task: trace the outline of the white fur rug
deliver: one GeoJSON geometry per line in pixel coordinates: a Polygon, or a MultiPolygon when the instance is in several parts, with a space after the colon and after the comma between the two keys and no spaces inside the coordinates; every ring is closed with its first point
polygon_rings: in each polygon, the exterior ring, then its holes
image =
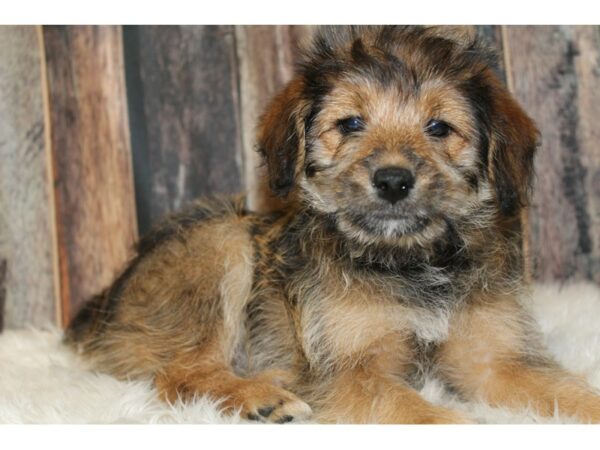
{"type": "MultiPolygon", "coordinates": [[[[158,401],[151,385],[143,382],[123,382],[106,375],[87,370],[84,363],[60,343],[61,335],[59,330],[9,330],[0,335],[0,423],[247,423],[239,417],[227,417],[219,414],[217,403],[203,398],[190,405],[177,404],[170,406],[158,401]]],[[[589,283],[566,286],[538,286],[531,302],[531,308],[540,325],[550,350],[564,366],[587,377],[591,384],[600,389],[600,288],[589,283]]],[[[484,423],[575,423],[566,417],[541,418],[531,411],[512,412],[489,407],[480,403],[463,403],[446,392],[437,380],[428,380],[421,393],[431,401],[458,409],[474,420],[484,423]]]]}

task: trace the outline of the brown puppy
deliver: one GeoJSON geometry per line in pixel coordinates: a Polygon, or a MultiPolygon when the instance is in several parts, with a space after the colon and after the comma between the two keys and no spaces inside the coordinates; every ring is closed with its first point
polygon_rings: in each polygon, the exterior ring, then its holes
{"type": "Polygon", "coordinates": [[[523,294],[519,214],[527,201],[537,134],[535,126],[493,74],[489,52],[474,38],[439,27],[331,27],[320,31],[288,86],[271,104],[261,121],[258,142],[267,163],[271,189],[288,200],[288,209],[264,217],[244,211],[241,200],[197,204],[168,220],[139,242],[138,255],[110,288],[89,302],[72,323],[67,335],[100,369],[121,377],[150,377],[167,400],[204,394],[224,399],[225,409],[239,409],[249,419],[282,423],[311,416],[320,421],[406,423],[466,422],[458,413],[428,403],[414,390],[425,373],[434,373],[466,399],[484,400],[494,405],[518,408],[530,405],[547,415],[556,409],[585,421],[600,422],[600,398],[581,380],[549,360],[519,299],[523,294]]]}

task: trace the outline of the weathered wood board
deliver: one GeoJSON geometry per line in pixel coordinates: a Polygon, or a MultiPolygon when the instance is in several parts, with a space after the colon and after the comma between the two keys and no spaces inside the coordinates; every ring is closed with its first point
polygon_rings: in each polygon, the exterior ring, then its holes
{"type": "Polygon", "coordinates": [[[534,260],[534,276],[541,281],[561,281],[577,279],[600,280],[600,152],[598,145],[600,134],[595,122],[600,114],[600,27],[546,26],[507,26],[505,30],[505,51],[508,51],[509,71],[515,95],[537,123],[541,133],[542,143],[535,161],[537,174],[532,207],[530,211],[531,250],[534,260]]]}
{"type": "Polygon", "coordinates": [[[121,26],[50,26],[43,29],[50,110],[51,140],[56,209],[63,324],[68,322],[82,302],[108,285],[129,258],[137,233],[125,85],[121,26]]]}
{"type": "Polygon", "coordinates": [[[0,330],[3,326],[13,328],[28,325],[44,326],[55,323],[57,306],[56,289],[53,267],[55,257],[53,243],[53,218],[51,184],[49,180],[49,159],[44,142],[44,112],[42,90],[42,72],[38,31],[35,26],[0,26],[0,330]]]}
{"type": "Polygon", "coordinates": [[[178,209],[195,197],[216,193],[234,193],[242,191],[244,185],[239,112],[237,66],[233,26],[137,26],[124,28],[129,103],[132,131],[139,224],[143,234],[154,222],[166,213],[178,209]]]}

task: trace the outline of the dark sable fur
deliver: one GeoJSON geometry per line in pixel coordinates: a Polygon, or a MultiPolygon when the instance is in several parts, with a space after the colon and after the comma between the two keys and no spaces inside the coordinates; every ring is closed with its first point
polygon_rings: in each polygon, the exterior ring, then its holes
{"type": "MultiPolygon", "coordinates": [[[[422,248],[412,249],[383,245],[366,246],[348,239],[338,231],[335,216],[322,214],[309,208],[290,218],[283,226],[281,234],[269,244],[270,251],[281,256],[279,264],[275,265],[276,280],[280,283],[283,290],[292,279],[305,277],[306,268],[325,263],[359,277],[386,279],[395,285],[397,300],[407,304],[432,310],[449,309],[462,301],[480,280],[473,279],[472,272],[476,265],[485,266],[487,258],[484,253],[498,246],[504,246],[514,238],[495,231],[486,234],[490,241],[485,249],[470,249],[457,229],[469,227],[464,224],[446,223],[446,232],[432,243],[426,252],[422,248]],[[312,244],[316,240],[322,244],[315,248],[312,244]]],[[[510,291],[520,282],[522,269],[521,259],[518,255],[514,258],[509,258],[506,263],[508,271],[503,282],[493,287],[499,291],[510,291]]],[[[292,296],[287,299],[295,305],[298,300],[292,296]]],[[[304,280],[309,283],[318,283],[318,280],[304,280]]]]}
{"type": "Polygon", "coordinates": [[[461,84],[461,88],[466,98],[468,98],[477,118],[479,145],[480,167],[480,175],[483,179],[487,178],[487,174],[489,162],[489,136],[492,130],[491,92],[489,86],[483,81],[481,76],[476,76],[461,84]]]}
{"type": "Polygon", "coordinates": [[[95,296],[84,305],[70,323],[66,336],[68,340],[75,341],[80,341],[84,339],[86,334],[101,334],[105,330],[106,326],[113,318],[122,292],[125,285],[136,269],[142,256],[137,256],[128,266],[125,270],[115,281],[112,286],[101,293],[95,296]]]}

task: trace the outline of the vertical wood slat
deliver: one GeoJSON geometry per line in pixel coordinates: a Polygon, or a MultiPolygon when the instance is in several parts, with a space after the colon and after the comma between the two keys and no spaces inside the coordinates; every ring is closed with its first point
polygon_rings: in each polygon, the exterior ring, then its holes
{"type": "Polygon", "coordinates": [[[600,283],[600,158],[597,147],[600,136],[595,122],[600,113],[600,32],[598,27],[545,26],[539,27],[507,26],[505,30],[505,45],[509,53],[509,69],[515,95],[536,121],[541,132],[542,144],[535,161],[537,176],[530,215],[531,251],[534,256],[535,277],[541,281],[551,281],[575,279],[590,279],[600,283]]]}
{"type": "Polygon", "coordinates": [[[4,320],[6,300],[6,295],[7,291],[6,284],[7,264],[7,260],[8,259],[4,258],[0,260],[0,333],[4,328],[4,320]]]}
{"type": "Polygon", "coordinates": [[[13,328],[27,325],[44,326],[55,323],[57,314],[56,281],[53,266],[55,254],[52,222],[53,218],[51,186],[49,180],[49,158],[44,141],[45,128],[42,95],[42,73],[39,42],[36,26],[0,26],[0,242],[0,325],[13,328]]]}
{"type": "Polygon", "coordinates": [[[282,204],[271,195],[266,178],[265,168],[261,166],[261,160],[255,149],[255,130],[259,119],[270,99],[292,78],[293,66],[298,57],[297,47],[309,38],[313,31],[313,26],[236,26],[236,35],[238,59],[240,63],[240,97],[246,188],[248,195],[248,208],[257,211],[267,211],[278,207],[282,204]]]}
{"type": "Polygon", "coordinates": [[[236,193],[243,189],[241,138],[238,102],[237,64],[233,26],[137,26],[125,28],[129,109],[131,118],[139,224],[142,234],[154,222],[166,213],[178,209],[195,197],[216,193],[236,193]]]}
{"type": "MultiPolygon", "coordinates": [[[[586,216],[589,221],[587,225],[589,236],[588,244],[580,238],[579,247],[590,251],[582,251],[580,257],[580,266],[585,277],[600,284],[600,143],[600,129],[596,123],[600,115],[600,26],[573,26],[573,39],[577,44],[578,56],[575,60],[575,69],[578,80],[578,93],[577,102],[579,110],[579,124],[578,133],[581,150],[581,165],[586,178],[583,180],[581,192],[568,190],[569,197],[577,199],[580,194],[583,198],[576,200],[576,213],[584,218],[578,220],[578,228],[581,234],[585,233],[586,224],[585,220],[586,216]]],[[[568,176],[572,176],[573,169],[568,165],[568,176]]]]}
{"type": "Polygon", "coordinates": [[[108,285],[127,260],[137,235],[125,88],[121,27],[112,26],[93,27],[85,26],[48,26],[43,29],[46,65],[55,194],[62,305],[62,321],[65,325],[84,301],[108,285]]]}

